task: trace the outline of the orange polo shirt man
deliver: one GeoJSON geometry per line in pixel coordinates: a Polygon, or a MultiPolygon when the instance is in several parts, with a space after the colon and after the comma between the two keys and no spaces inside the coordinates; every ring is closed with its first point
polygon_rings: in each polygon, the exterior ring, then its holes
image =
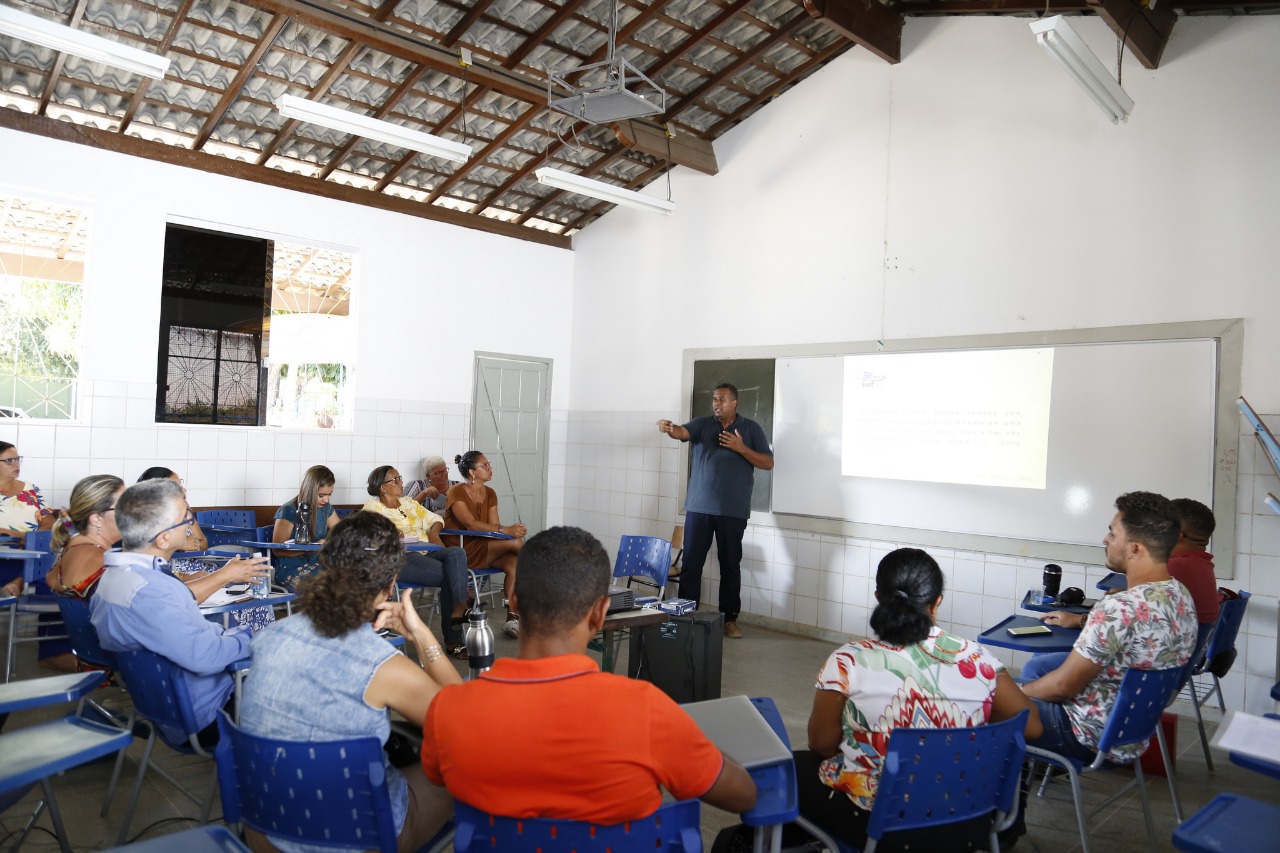
{"type": "Polygon", "coordinates": [[[521,552],[512,606],[522,617],[519,657],[502,659],[476,680],[443,689],[432,702],[425,721],[422,759],[426,775],[460,801],[487,812],[510,817],[558,817],[608,825],[649,816],[661,805],[663,788],[679,800],[696,798],[730,812],[743,812],[755,805],[756,787],[745,770],[724,756],[676,703],[651,684],[605,673],[585,654],[588,641],[599,631],[608,609],[609,558],[589,532],[558,526],[532,537],[521,552]]]}

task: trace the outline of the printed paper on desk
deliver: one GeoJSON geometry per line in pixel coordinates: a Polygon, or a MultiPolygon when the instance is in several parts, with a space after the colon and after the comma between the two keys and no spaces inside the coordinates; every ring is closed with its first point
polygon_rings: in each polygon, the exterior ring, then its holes
{"type": "Polygon", "coordinates": [[[220,588],[200,605],[200,609],[211,609],[252,599],[251,593],[241,585],[220,588]]]}
{"type": "Polygon", "coordinates": [[[1261,717],[1239,711],[1228,711],[1210,745],[1222,750],[1241,753],[1252,757],[1274,762],[1280,762],[1280,720],[1261,717]]]}

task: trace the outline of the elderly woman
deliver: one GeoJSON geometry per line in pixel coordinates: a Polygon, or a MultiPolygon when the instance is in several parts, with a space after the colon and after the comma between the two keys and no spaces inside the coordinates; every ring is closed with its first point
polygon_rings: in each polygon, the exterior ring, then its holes
{"type": "MultiPolygon", "coordinates": [[[[22,458],[13,444],[0,441],[0,532],[19,536],[34,530],[46,530],[54,525],[56,514],[46,506],[43,496],[39,488],[19,480],[22,458]]],[[[17,595],[22,591],[23,579],[20,575],[0,578],[4,585],[0,589],[0,594],[12,596],[17,595]]]]}
{"type": "MultiPolygon", "coordinates": [[[[306,503],[310,508],[310,542],[321,543],[326,537],[329,529],[336,519],[336,509],[330,504],[336,481],[333,472],[326,466],[314,465],[305,472],[297,495],[279,507],[275,515],[272,542],[282,543],[294,538],[299,518],[298,507],[306,503]]],[[[292,590],[300,578],[319,568],[312,555],[305,552],[276,550],[274,555],[275,583],[292,590]]]]}
{"type": "MultiPolygon", "coordinates": [[[[459,471],[466,482],[451,487],[447,494],[445,525],[448,529],[457,529],[503,533],[513,538],[500,540],[481,537],[470,537],[465,540],[468,567],[474,568],[494,567],[503,571],[506,591],[514,590],[517,555],[523,546],[527,528],[521,523],[503,526],[498,521],[498,499],[494,490],[485,485],[493,476],[491,465],[483,454],[475,449],[454,458],[459,471]]],[[[519,637],[518,615],[509,610],[503,631],[514,639],[519,637]]],[[[449,545],[457,544],[457,537],[450,536],[446,539],[449,545]]]]}
{"type": "MultiPolygon", "coordinates": [[[[1007,720],[1027,708],[1030,712],[1025,731],[1028,738],[1038,736],[1042,728],[1035,708],[1004,669],[1003,664],[976,643],[947,634],[934,624],[943,593],[943,575],[936,562],[923,550],[903,548],[885,555],[877,570],[875,596],[878,603],[869,620],[877,638],[851,641],[834,651],[819,673],[808,729],[810,750],[795,753],[801,814],[835,836],[858,848],[865,845],[867,823],[874,801],[889,734],[897,727],[963,727],[1007,720]]],[[[986,849],[990,818],[928,830],[897,833],[896,843],[922,850],[986,849]]]]}
{"type": "MultiPolygon", "coordinates": [[[[389,709],[420,725],[435,694],[445,685],[461,683],[456,670],[410,603],[408,592],[398,601],[392,595],[404,553],[397,528],[385,517],[359,511],[335,526],[320,553],[321,571],[300,581],[296,614],[259,634],[251,643],[252,671],[246,683],[240,710],[242,727],[251,734],[280,739],[322,741],[377,736],[385,743],[390,735],[389,709]],[[375,633],[384,627],[401,634],[413,645],[420,667],[375,633]]],[[[400,850],[419,850],[452,814],[452,801],[444,790],[428,782],[419,763],[401,771],[387,763],[386,770],[400,850]]],[[[253,851],[287,851],[336,850],[287,842],[246,830],[246,840],[253,851]]]]}
{"type": "Polygon", "coordinates": [[[381,515],[391,521],[406,540],[422,541],[441,546],[443,550],[431,552],[409,551],[400,578],[411,583],[441,588],[442,633],[451,655],[459,659],[466,659],[466,648],[463,640],[462,625],[465,619],[468,586],[467,555],[460,547],[446,547],[439,536],[444,520],[417,502],[403,495],[403,481],[398,471],[391,466],[384,465],[374,469],[368,478],[367,492],[372,498],[363,505],[362,510],[381,515]]]}
{"type": "Polygon", "coordinates": [[[405,485],[405,495],[416,500],[433,512],[439,515],[444,513],[447,502],[447,492],[456,482],[449,479],[448,465],[441,456],[427,456],[422,462],[424,479],[414,480],[405,485]]]}

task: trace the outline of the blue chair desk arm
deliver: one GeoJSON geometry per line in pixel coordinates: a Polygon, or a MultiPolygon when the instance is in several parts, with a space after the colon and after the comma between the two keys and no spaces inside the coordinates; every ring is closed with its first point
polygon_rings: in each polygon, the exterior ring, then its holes
{"type": "Polygon", "coordinates": [[[1174,848],[1193,853],[1220,853],[1227,850],[1233,853],[1262,853],[1274,850],[1276,827],[1280,825],[1280,806],[1262,802],[1232,793],[1222,793],[1177,827],[1171,836],[1174,848]]]}
{"type": "MultiPolygon", "coordinates": [[[[795,820],[799,815],[797,782],[794,760],[775,764],[753,768],[748,771],[757,786],[757,802],[755,807],[741,815],[744,824],[751,827],[770,826],[787,823],[795,820]]],[[[780,713],[771,697],[752,697],[751,702],[786,747],[792,748],[780,713]]]]}
{"type": "Polygon", "coordinates": [[[0,713],[8,713],[60,703],[77,701],[96,688],[105,680],[106,672],[87,672],[18,681],[0,686],[0,713]]]}
{"type": "Polygon", "coordinates": [[[496,531],[486,531],[463,529],[442,529],[438,532],[442,535],[449,535],[461,537],[467,537],[467,536],[500,540],[509,540],[515,538],[507,534],[496,531]]]}
{"type": "Polygon", "coordinates": [[[177,833],[144,840],[121,847],[113,847],[105,853],[168,853],[178,850],[188,853],[249,853],[249,849],[224,826],[204,826],[177,833]]]}

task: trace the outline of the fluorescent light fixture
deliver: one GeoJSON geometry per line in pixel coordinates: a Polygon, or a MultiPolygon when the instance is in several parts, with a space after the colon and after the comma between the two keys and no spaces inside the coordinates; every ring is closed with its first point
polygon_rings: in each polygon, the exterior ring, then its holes
{"type": "Polygon", "coordinates": [[[168,58],[60,24],[38,16],[25,13],[6,6],[0,6],[0,33],[25,41],[151,78],[163,79],[171,62],[168,58]]]}
{"type": "Polygon", "coordinates": [[[279,112],[287,117],[423,153],[432,156],[465,164],[472,154],[471,146],[367,116],[291,95],[285,94],[279,98],[276,105],[279,112]]]}
{"type": "Polygon", "coordinates": [[[543,167],[536,170],[535,174],[539,182],[573,193],[587,196],[611,203],[668,215],[675,210],[675,202],[650,196],[614,185],[550,167],[543,167]]]}
{"type": "Polygon", "coordinates": [[[1060,14],[1031,22],[1030,27],[1038,42],[1065,70],[1114,123],[1127,120],[1134,106],[1134,102],[1113,78],[1097,57],[1084,43],[1060,14]]]}

